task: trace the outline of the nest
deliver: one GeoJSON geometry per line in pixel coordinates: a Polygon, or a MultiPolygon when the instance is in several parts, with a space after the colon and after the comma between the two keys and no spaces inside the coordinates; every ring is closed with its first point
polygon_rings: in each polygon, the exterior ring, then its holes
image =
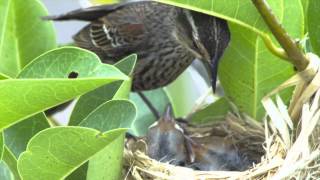
{"type": "Polygon", "coordinates": [[[145,153],[145,144],[141,141],[137,142],[125,149],[124,156],[124,179],[145,180],[149,179],[170,180],[176,179],[180,180],[197,180],[236,179],[318,179],[320,175],[320,80],[319,59],[309,54],[311,62],[308,68],[304,71],[294,76],[280,86],[265,97],[262,101],[268,115],[263,123],[259,123],[245,116],[233,113],[230,113],[226,116],[225,121],[201,127],[189,125],[185,127],[192,136],[217,136],[231,138],[234,145],[250,159],[253,163],[252,167],[245,171],[198,171],[186,167],[174,166],[167,163],[162,163],[149,158],[145,153]],[[281,99],[277,94],[282,90],[291,86],[295,86],[295,89],[288,109],[284,104],[281,99]]]}

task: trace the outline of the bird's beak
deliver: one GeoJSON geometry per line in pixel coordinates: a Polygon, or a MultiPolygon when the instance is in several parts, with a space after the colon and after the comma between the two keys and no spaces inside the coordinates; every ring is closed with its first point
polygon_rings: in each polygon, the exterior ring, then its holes
{"type": "Polygon", "coordinates": [[[173,120],[173,116],[172,107],[170,104],[168,104],[165,111],[163,115],[163,119],[166,121],[172,121],[173,120]]]}
{"type": "Polygon", "coordinates": [[[205,66],[209,77],[210,77],[211,86],[212,86],[213,93],[215,93],[216,89],[216,85],[218,70],[218,60],[214,58],[210,59],[203,61],[205,62],[205,66]]]}
{"type": "Polygon", "coordinates": [[[213,57],[211,57],[206,49],[202,44],[197,41],[197,46],[201,54],[202,58],[202,59],[207,70],[209,77],[211,77],[211,84],[214,94],[216,89],[216,85],[218,70],[218,64],[219,58],[217,54],[213,55],[213,57]]]}
{"type": "Polygon", "coordinates": [[[218,64],[219,59],[218,59],[215,54],[215,57],[211,58],[210,62],[210,66],[211,82],[212,87],[214,94],[216,90],[216,84],[218,72],[218,68],[219,62],[218,64]]]}

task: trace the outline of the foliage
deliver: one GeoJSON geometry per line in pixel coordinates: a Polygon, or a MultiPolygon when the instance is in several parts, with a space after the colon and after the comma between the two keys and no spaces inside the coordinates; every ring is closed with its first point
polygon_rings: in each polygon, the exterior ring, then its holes
{"type": "Polygon", "coordinates": [[[223,120],[230,109],[230,105],[226,99],[227,98],[221,98],[204,108],[200,110],[196,113],[191,116],[191,122],[198,124],[208,123],[214,121],[219,121],[223,120]]]}
{"type": "Polygon", "coordinates": [[[320,2],[316,0],[308,0],[309,4],[307,12],[307,26],[309,31],[310,41],[313,49],[316,54],[317,52],[317,55],[320,55],[320,26],[318,22],[320,16],[318,12],[319,12],[320,6],[320,2]]]}
{"type": "MultiPolygon", "coordinates": [[[[231,31],[231,42],[221,61],[219,72],[219,77],[226,94],[226,97],[238,107],[240,111],[245,113],[260,121],[264,117],[265,112],[261,103],[261,99],[270,91],[294,74],[294,68],[288,63],[283,61],[278,57],[270,52],[268,46],[272,46],[277,43],[274,41],[268,41],[272,35],[268,28],[251,1],[252,0],[236,0],[222,1],[214,0],[208,1],[204,0],[198,1],[174,0],[159,0],[162,2],[171,4],[216,16],[228,20],[231,31]]],[[[304,26],[304,17],[302,5],[300,0],[287,1],[269,0],[268,2],[273,11],[287,31],[295,38],[302,38],[304,26]]],[[[290,96],[289,92],[284,93],[284,99],[288,100],[290,96]]]]}
{"type": "MultiPolygon", "coordinates": [[[[105,147],[112,144],[112,142],[117,142],[118,147],[114,148],[113,154],[108,154],[108,156],[114,156],[114,154],[119,154],[118,150],[122,152],[123,146],[124,134],[125,130],[121,129],[103,133],[92,129],[77,127],[58,127],[54,128],[50,128],[42,131],[32,138],[28,144],[27,149],[19,158],[18,163],[18,170],[23,179],[34,179],[40,176],[45,179],[62,179],[68,175],[76,168],[85,162],[105,147]]],[[[113,166],[118,165],[121,167],[121,163],[117,162],[122,158],[118,155],[117,157],[109,158],[110,162],[113,166]]],[[[118,168],[118,171],[112,173],[120,175],[121,168],[118,168]]]]}
{"type": "Polygon", "coordinates": [[[43,22],[40,17],[46,15],[47,11],[39,1],[29,0],[2,0],[0,4],[0,60],[1,64],[0,69],[0,73],[14,78],[24,66],[41,54],[55,47],[56,47],[55,33],[54,31],[52,22],[43,22]]]}
{"type": "MultiPolygon", "coordinates": [[[[46,179],[121,179],[123,144],[126,131],[138,136],[144,136],[149,126],[155,121],[155,117],[136,93],[131,93],[131,79],[137,59],[136,55],[129,56],[112,65],[103,64],[95,53],[75,47],[56,48],[55,33],[51,22],[41,20],[41,16],[47,16],[47,12],[39,0],[1,0],[0,5],[0,126],[1,131],[0,144],[0,179],[34,179],[40,177],[46,179]],[[67,126],[53,127],[51,117],[47,117],[43,112],[53,107],[72,100],[76,101],[67,126]]],[[[219,70],[219,75],[225,96],[190,116],[191,122],[197,124],[220,120],[232,109],[230,105],[234,104],[239,111],[249,115],[259,121],[266,115],[260,101],[265,95],[295,73],[293,66],[282,59],[283,57],[274,49],[279,45],[250,0],[231,0],[227,1],[209,0],[190,1],[186,0],[161,0],[159,1],[213,15],[228,20],[232,36],[231,42],[223,57],[219,70]]],[[[308,33],[313,51],[320,53],[318,14],[320,3],[316,0],[295,0],[289,1],[267,0],[279,21],[293,38],[302,39],[308,33]]],[[[148,97],[161,114],[170,101],[177,116],[186,116],[193,112],[196,100],[204,90],[196,89],[195,85],[201,77],[194,69],[189,69],[173,83],[167,87],[143,93],[148,97]]],[[[290,97],[290,92],[286,92],[281,95],[287,101],[290,97]]],[[[93,2],[100,4],[101,0],[93,2]]]]}

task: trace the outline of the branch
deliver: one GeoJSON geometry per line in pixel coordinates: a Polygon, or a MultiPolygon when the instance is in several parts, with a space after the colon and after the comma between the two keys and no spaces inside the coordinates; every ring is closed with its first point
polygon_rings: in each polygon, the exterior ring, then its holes
{"type": "Polygon", "coordinates": [[[256,7],[267,25],[283,49],[285,50],[288,57],[290,61],[298,70],[298,71],[302,71],[306,68],[309,63],[309,61],[303,53],[299,48],[293,39],[292,39],[281,25],[267,3],[266,0],[252,0],[253,3],[256,7]]]}

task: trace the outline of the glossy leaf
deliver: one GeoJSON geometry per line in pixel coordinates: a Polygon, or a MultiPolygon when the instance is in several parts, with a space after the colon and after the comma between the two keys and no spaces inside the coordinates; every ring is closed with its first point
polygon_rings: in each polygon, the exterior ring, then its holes
{"type": "Polygon", "coordinates": [[[72,47],[62,47],[48,52],[40,56],[23,69],[23,71],[17,76],[21,79],[28,78],[71,78],[71,79],[78,78],[76,79],[97,77],[104,78],[109,76],[112,79],[119,77],[123,80],[127,80],[123,74],[118,69],[114,68],[114,66],[101,63],[101,62],[98,56],[91,52],[80,48],[72,47]],[[72,78],[70,76],[76,76],[72,78]]]}
{"type": "Polygon", "coordinates": [[[191,122],[195,124],[202,124],[216,121],[223,120],[228,112],[230,111],[230,106],[228,102],[225,98],[220,98],[220,99],[211,104],[204,108],[194,113],[191,118],[191,122]]]}
{"type": "Polygon", "coordinates": [[[121,134],[123,135],[117,137],[106,147],[95,155],[89,162],[87,177],[87,180],[98,180],[102,179],[109,180],[117,180],[121,179],[122,165],[122,159],[123,155],[124,143],[125,134],[121,134]]]}
{"type": "Polygon", "coordinates": [[[116,81],[118,82],[113,82],[109,84],[100,87],[94,90],[83,95],[78,99],[70,117],[69,124],[73,126],[77,125],[85,118],[96,108],[105,102],[112,99],[120,87],[122,83],[122,81],[116,81]]]}
{"type": "MultiPolygon", "coordinates": [[[[131,81],[117,81],[104,86],[98,88],[92,91],[81,96],[77,101],[70,118],[69,125],[77,125],[85,118],[95,109],[102,104],[112,99],[128,96],[131,90],[131,81]]],[[[113,65],[118,68],[120,71],[129,76],[132,74],[136,61],[136,55],[132,55],[128,57],[113,65]]]]}
{"type": "Polygon", "coordinates": [[[107,102],[106,102],[101,105],[89,114],[79,125],[80,126],[92,128],[103,132],[114,129],[119,128],[130,128],[136,117],[136,108],[134,104],[127,100],[112,100],[107,102]]]}
{"type": "Polygon", "coordinates": [[[13,180],[14,178],[14,177],[6,163],[4,161],[0,161],[0,179],[3,180],[13,180]]]}
{"type": "MultiPolygon", "coordinates": [[[[254,32],[261,33],[265,33],[269,31],[263,20],[253,4],[250,0],[230,0],[226,1],[216,0],[199,0],[195,1],[185,0],[156,0],[158,1],[193,10],[225,19],[231,22],[247,28],[254,32]]],[[[302,30],[303,26],[301,22],[303,19],[302,10],[302,6],[300,0],[294,0],[290,1],[282,0],[268,0],[269,5],[281,22],[286,21],[290,21],[291,25],[287,24],[287,26],[296,26],[296,29],[302,30]],[[286,17],[286,13],[290,14],[291,17],[286,17]]],[[[295,32],[290,35],[296,36],[295,32]]],[[[299,33],[299,37],[303,36],[299,33]]]]}
{"type": "Polygon", "coordinates": [[[5,75],[0,73],[0,80],[8,79],[9,77],[5,75]]]}
{"type": "Polygon", "coordinates": [[[301,0],[302,8],[303,6],[304,18],[305,22],[304,27],[304,31],[305,33],[308,32],[308,14],[309,0],[301,0]]]}
{"type": "MultiPolygon", "coordinates": [[[[20,174],[24,180],[41,178],[49,180],[62,179],[69,175],[74,170],[80,166],[101,150],[107,147],[116,141],[121,141],[122,144],[124,140],[118,137],[124,137],[125,130],[123,129],[114,130],[104,133],[92,129],[80,127],[55,127],[57,128],[52,128],[42,131],[32,138],[28,145],[27,150],[19,156],[18,165],[18,169],[20,174]]],[[[113,149],[113,151],[123,151],[123,149],[113,149]]],[[[116,166],[116,164],[112,164],[112,166],[116,166]]],[[[112,172],[117,174],[120,172],[112,172]]]]}
{"type": "Polygon", "coordinates": [[[0,161],[2,159],[4,150],[4,137],[3,132],[0,132],[0,161]]]}
{"type": "Polygon", "coordinates": [[[47,11],[39,0],[1,0],[0,5],[0,72],[14,78],[24,66],[41,54],[55,47],[56,45],[55,34],[52,22],[44,21],[40,18],[47,15],[47,11]]]}
{"type": "Polygon", "coordinates": [[[40,131],[44,129],[49,128],[50,126],[44,114],[43,113],[39,113],[39,114],[33,116],[14,125],[4,130],[5,139],[5,143],[8,149],[14,154],[17,159],[21,153],[26,150],[26,147],[29,140],[36,134],[40,131]]]}
{"type": "MultiPolygon", "coordinates": [[[[136,113],[136,107],[128,101],[123,100],[109,101],[112,99],[127,98],[129,93],[131,90],[131,81],[119,81],[100,87],[80,97],[77,102],[75,107],[72,112],[69,124],[74,125],[82,124],[79,125],[95,128],[104,131],[114,128],[125,127],[130,128],[135,119],[136,113]]],[[[91,167],[88,172],[88,163],[83,165],[72,173],[67,179],[82,179],[87,177],[87,173],[95,172],[94,176],[103,176],[107,171],[102,171],[98,170],[109,166],[106,162],[106,155],[110,154],[108,147],[95,156],[90,161],[91,167]],[[100,161],[101,159],[105,160],[104,164],[98,163],[95,161],[100,161]]],[[[125,74],[129,76],[133,73],[133,69],[136,61],[136,55],[132,55],[122,60],[115,64],[116,67],[125,74]]]]}
{"type": "Polygon", "coordinates": [[[130,81],[125,81],[121,84],[119,88],[116,92],[113,98],[114,99],[128,99],[132,88],[132,77],[137,60],[137,56],[136,54],[129,56],[113,65],[116,67],[123,73],[130,77],[130,81]]]}
{"type": "Polygon", "coordinates": [[[307,22],[310,40],[312,47],[312,48],[318,56],[319,54],[320,56],[320,27],[319,20],[320,16],[319,13],[320,5],[320,1],[318,0],[309,0],[309,3],[307,15],[307,22]]]}
{"type": "MultiPolygon", "coordinates": [[[[132,125],[136,117],[136,107],[130,101],[126,100],[111,100],[104,103],[97,108],[88,115],[79,125],[80,126],[88,127],[96,129],[103,132],[113,129],[118,128],[130,128],[132,125]]],[[[83,165],[71,174],[67,179],[76,179],[83,178],[84,174],[88,173],[87,179],[103,179],[104,176],[110,177],[110,179],[119,179],[119,174],[112,172],[118,172],[113,168],[120,169],[122,160],[123,159],[118,156],[122,155],[122,151],[114,151],[114,149],[123,149],[123,141],[120,141],[120,145],[118,141],[114,142],[93,157],[89,162],[89,170],[87,164],[83,165]],[[110,163],[113,164],[112,168],[110,167],[110,163]]]]}
{"type": "MultiPolygon", "coordinates": [[[[87,116],[79,125],[81,126],[93,128],[103,132],[113,129],[118,128],[130,128],[132,125],[136,117],[136,107],[130,101],[126,100],[111,100],[101,105],[87,116]]],[[[120,179],[120,174],[122,166],[122,151],[115,151],[115,149],[123,149],[123,142],[124,136],[117,137],[123,140],[116,140],[107,147],[97,154],[89,161],[89,165],[88,170],[87,179],[120,179]]],[[[76,171],[81,171],[80,169],[76,171]]]]}
{"type": "MultiPolygon", "coordinates": [[[[227,96],[232,102],[236,104],[240,111],[246,113],[257,120],[261,120],[265,113],[265,111],[261,103],[261,99],[269,92],[291,76],[294,72],[293,67],[288,63],[272,55],[265,47],[261,39],[257,37],[257,35],[242,27],[235,25],[231,25],[231,32],[234,38],[231,41],[231,43],[224,56],[219,66],[219,70],[220,80],[227,96]]],[[[288,100],[289,94],[283,98],[288,100]]]]}
{"type": "Polygon", "coordinates": [[[119,80],[124,80],[128,79],[125,75],[111,65],[102,64],[96,55],[87,51],[76,48],[61,48],[49,52],[41,56],[27,66],[18,77],[24,79],[10,79],[0,81],[0,108],[1,106],[0,117],[2,120],[0,123],[0,130],[20,120],[25,119],[35,114],[43,111],[49,108],[74,98],[92,90],[105,84],[119,80]],[[78,73],[78,79],[67,79],[70,73],[78,73]],[[39,79],[25,79],[27,78],[41,78],[39,79]],[[15,99],[14,103],[11,99],[15,99]]]}
{"type": "Polygon", "coordinates": [[[64,179],[68,180],[86,180],[87,178],[88,164],[89,164],[87,161],[86,163],[82,165],[71,173],[71,174],[64,179]]]}
{"type": "Polygon", "coordinates": [[[17,163],[17,159],[11,151],[6,147],[5,147],[3,156],[3,160],[6,164],[10,170],[13,175],[15,180],[19,180],[21,179],[19,173],[18,174],[17,163]]]}
{"type": "Polygon", "coordinates": [[[305,13],[306,15],[307,13],[309,4],[309,0],[300,0],[305,13]]]}
{"type": "MultiPolygon", "coordinates": [[[[137,93],[132,93],[130,96],[130,100],[132,100],[136,106],[137,108],[137,118],[134,123],[132,128],[128,131],[134,135],[138,136],[142,136],[146,135],[149,126],[155,122],[157,120],[153,113],[150,110],[145,103],[137,93]]],[[[165,110],[166,106],[169,104],[169,100],[165,92],[162,88],[157,89],[149,91],[144,91],[143,93],[149,100],[161,115],[162,115],[165,110]]]]}
{"type": "Polygon", "coordinates": [[[161,2],[167,3],[181,7],[201,12],[226,19],[231,22],[237,23],[252,29],[256,29],[262,31],[266,31],[267,29],[262,19],[259,15],[256,9],[250,0],[230,0],[226,1],[214,0],[200,0],[196,1],[182,0],[158,0],[161,2]]]}
{"type": "MultiPolygon", "coordinates": [[[[293,74],[293,67],[289,64],[271,54],[265,46],[263,42],[257,35],[271,34],[251,1],[252,0],[230,0],[226,1],[210,0],[212,1],[204,0],[195,1],[181,0],[160,0],[160,1],[180,6],[220,17],[229,21],[231,32],[231,42],[221,62],[219,70],[219,76],[223,87],[229,99],[236,104],[240,110],[259,120],[262,118],[265,113],[260,101],[263,96],[293,74]]],[[[303,9],[300,0],[294,0],[290,1],[282,0],[268,0],[267,2],[284,27],[293,38],[301,38],[304,33],[304,22],[303,9]]],[[[287,93],[286,99],[289,98],[287,93]]]]}

